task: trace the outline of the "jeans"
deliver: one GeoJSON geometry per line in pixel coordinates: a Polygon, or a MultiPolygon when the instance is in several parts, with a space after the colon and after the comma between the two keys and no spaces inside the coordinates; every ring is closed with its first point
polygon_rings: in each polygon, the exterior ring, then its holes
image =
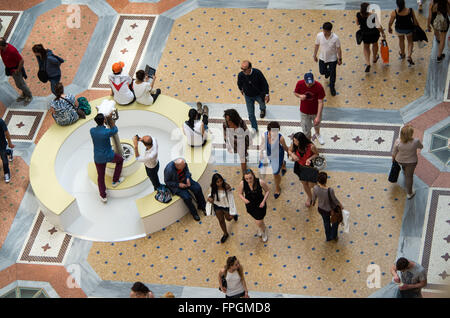
{"type": "Polygon", "coordinates": [[[55,89],[56,84],[60,82],[61,78],[61,75],[54,77],[49,78],[51,77],[48,78],[48,79],[51,85],[51,89],[52,93],[56,96],[55,89]]]}
{"type": "Polygon", "coordinates": [[[336,77],[336,73],[337,61],[325,63],[323,60],[319,60],[319,71],[321,75],[325,75],[328,73],[330,77],[330,88],[335,88],[336,77]]]}
{"type": "Polygon", "coordinates": [[[265,101],[263,96],[256,96],[252,97],[245,95],[245,99],[248,112],[249,119],[251,123],[252,128],[253,128],[258,131],[258,126],[257,121],[255,115],[255,101],[258,102],[261,111],[265,111],[266,107],[265,101]]]}
{"type": "Polygon", "coordinates": [[[147,175],[152,183],[155,191],[156,190],[161,186],[158,175],[159,167],[159,161],[158,164],[153,168],[151,168],[145,167],[147,175]]]}
{"type": "Polygon", "coordinates": [[[18,70],[12,75],[12,76],[18,89],[22,90],[23,96],[32,98],[32,94],[25,81],[23,77],[23,75],[22,71],[18,70]]]}
{"type": "MultiPolygon", "coordinates": [[[[100,194],[101,197],[104,198],[106,197],[105,173],[107,163],[95,163],[97,169],[98,177],[97,181],[100,194]]],[[[116,152],[113,159],[111,162],[116,163],[116,164],[113,177],[113,182],[117,182],[119,180],[122,169],[124,159],[118,154],[116,152]]]]}
{"type": "Polygon", "coordinates": [[[324,227],[325,228],[326,240],[329,241],[334,239],[337,238],[338,231],[338,227],[339,223],[335,223],[331,224],[330,221],[330,213],[321,209],[319,209],[319,213],[320,213],[323,219],[324,227]]]}
{"type": "Polygon", "coordinates": [[[10,174],[9,164],[8,157],[8,150],[4,149],[6,150],[0,150],[0,156],[3,163],[3,170],[4,174],[10,174]]]}
{"type": "Polygon", "coordinates": [[[174,194],[180,196],[183,200],[192,215],[196,215],[197,214],[197,210],[194,205],[192,201],[191,194],[190,196],[189,190],[193,193],[196,199],[198,207],[201,211],[206,209],[206,203],[200,184],[195,181],[191,179],[189,179],[191,184],[191,187],[186,189],[177,188],[174,192],[174,194]]]}

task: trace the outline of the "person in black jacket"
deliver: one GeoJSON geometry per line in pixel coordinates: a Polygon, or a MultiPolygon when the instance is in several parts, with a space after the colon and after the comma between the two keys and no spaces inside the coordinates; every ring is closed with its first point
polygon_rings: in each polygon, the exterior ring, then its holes
{"type": "Polygon", "coordinates": [[[268,82],[260,70],[253,68],[251,62],[247,60],[244,60],[241,65],[241,71],[238,75],[238,79],[237,84],[239,89],[245,98],[250,122],[252,127],[258,133],[258,127],[255,115],[255,100],[260,105],[260,117],[264,119],[266,112],[266,105],[270,100],[268,82]]]}

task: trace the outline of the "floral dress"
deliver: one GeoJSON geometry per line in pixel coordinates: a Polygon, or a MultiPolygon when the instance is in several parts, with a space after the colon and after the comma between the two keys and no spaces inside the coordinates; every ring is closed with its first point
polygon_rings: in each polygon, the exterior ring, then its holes
{"type": "Polygon", "coordinates": [[[64,98],[60,98],[51,102],[51,106],[55,111],[53,115],[52,115],[58,125],[65,126],[69,125],[77,121],[79,117],[74,107],[75,103],[75,98],[72,94],[67,94],[64,98]]]}

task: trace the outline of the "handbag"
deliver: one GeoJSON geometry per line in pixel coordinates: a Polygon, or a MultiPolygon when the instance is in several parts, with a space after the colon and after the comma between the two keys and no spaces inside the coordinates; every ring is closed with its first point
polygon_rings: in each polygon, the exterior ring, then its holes
{"type": "Polygon", "coordinates": [[[355,34],[357,44],[359,45],[361,44],[363,39],[363,35],[361,30],[359,30],[356,32],[356,36],[355,34]]]}
{"type": "Polygon", "coordinates": [[[421,42],[423,41],[428,42],[428,39],[426,34],[422,28],[418,25],[415,25],[413,31],[413,42],[421,42]]]}
{"type": "MultiPolygon", "coordinates": [[[[227,282],[224,274],[223,276],[222,274],[221,278],[222,286],[225,288],[227,288],[227,282]]],[[[223,291],[222,290],[219,285],[219,290],[223,291]]]]}
{"type": "Polygon", "coordinates": [[[397,161],[393,160],[388,179],[388,181],[392,183],[396,183],[398,179],[401,168],[397,161]]]}
{"type": "Polygon", "coordinates": [[[389,48],[386,40],[383,39],[381,42],[380,51],[382,59],[384,64],[388,64],[389,62],[389,48]]]}
{"type": "MultiPolygon", "coordinates": [[[[342,210],[340,206],[339,205],[335,205],[333,209],[333,206],[330,212],[330,222],[333,223],[341,223],[343,220],[342,210]]],[[[330,188],[328,188],[328,196],[330,204],[330,205],[334,203],[331,197],[330,190],[330,188]]]]}
{"type": "Polygon", "coordinates": [[[45,59],[44,66],[44,68],[39,70],[37,74],[38,77],[40,81],[44,83],[48,82],[48,75],[46,71],[47,59],[45,59]]]}
{"type": "Polygon", "coordinates": [[[318,170],[322,170],[326,168],[327,164],[325,157],[318,155],[313,161],[313,166],[318,170]]]}

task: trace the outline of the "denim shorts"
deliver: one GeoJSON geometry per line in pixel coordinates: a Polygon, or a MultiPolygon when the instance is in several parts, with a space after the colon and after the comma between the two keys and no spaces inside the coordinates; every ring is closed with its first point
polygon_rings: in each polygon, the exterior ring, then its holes
{"type": "Polygon", "coordinates": [[[399,35],[408,35],[414,31],[411,29],[401,29],[395,28],[395,30],[398,36],[399,35]]]}

